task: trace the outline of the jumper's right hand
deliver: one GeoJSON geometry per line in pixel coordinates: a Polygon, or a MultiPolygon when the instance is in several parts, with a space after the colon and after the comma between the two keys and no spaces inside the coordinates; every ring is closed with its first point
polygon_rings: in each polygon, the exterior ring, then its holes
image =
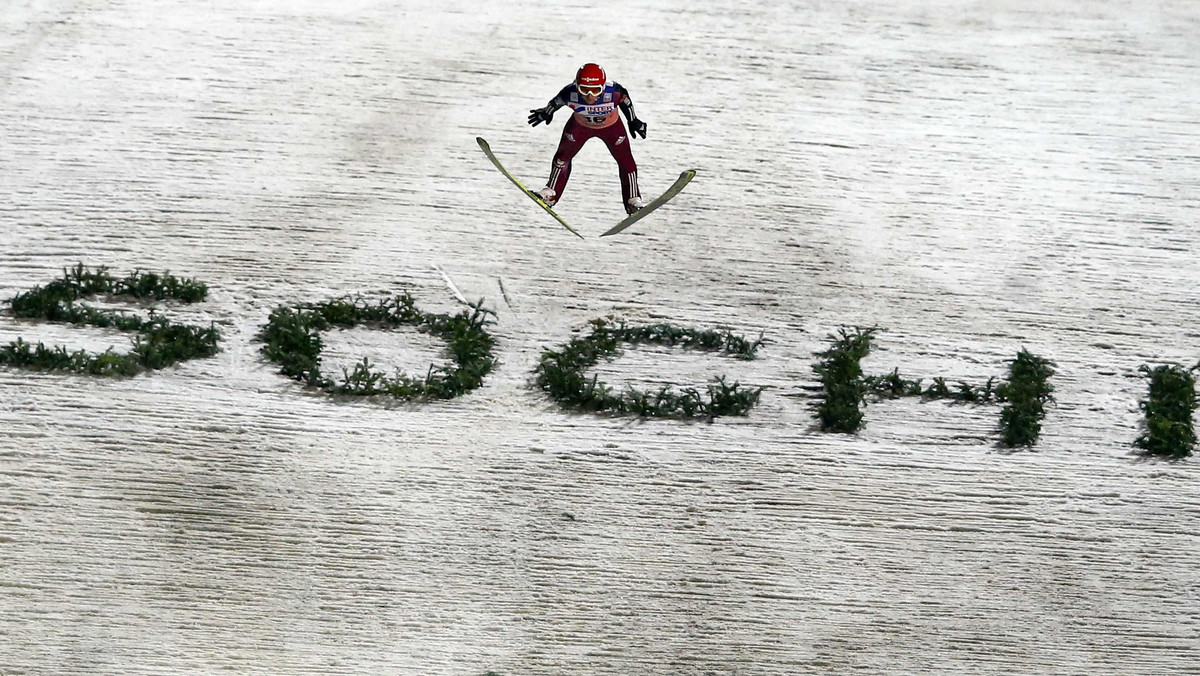
{"type": "Polygon", "coordinates": [[[528,119],[529,124],[536,127],[539,123],[550,123],[553,116],[553,112],[550,108],[532,109],[528,119]]]}

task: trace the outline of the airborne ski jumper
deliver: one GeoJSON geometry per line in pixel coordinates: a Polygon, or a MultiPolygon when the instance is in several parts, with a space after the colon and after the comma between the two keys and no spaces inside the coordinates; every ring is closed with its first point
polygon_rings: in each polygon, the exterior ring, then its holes
{"type": "Polygon", "coordinates": [[[637,168],[630,147],[630,140],[635,134],[645,138],[647,125],[636,116],[628,91],[618,83],[608,80],[604,70],[597,64],[587,63],[578,70],[574,82],[566,86],[543,108],[531,110],[528,121],[533,126],[551,121],[555,111],[564,106],[571,108],[572,114],[564,127],[546,187],[533,192],[548,206],[553,206],[563,196],[571,171],[571,161],[585,143],[592,138],[601,138],[618,164],[622,193],[622,202],[627,214],[633,214],[647,205],[638,189],[637,168]],[[618,114],[618,109],[628,119],[628,133],[618,114]]]}
{"type": "Polygon", "coordinates": [[[630,149],[630,141],[634,135],[646,136],[646,123],[637,118],[628,91],[618,84],[608,80],[602,68],[590,62],[579,69],[574,83],[564,87],[546,107],[529,111],[529,123],[534,126],[551,121],[555,111],[564,106],[570,107],[573,113],[565,126],[553,162],[547,186],[537,191],[532,191],[504,167],[484,138],[476,137],[477,143],[493,165],[512,183],[569,231],[582,238],[582,234],[570,225],[552,208],[561,198],[570,176],[572,160],[585,142],[594,137],[602,138],[618,165],[626,218],[602,233],[601,238],[622,232],[672,199],[696,176],[696,169],[687,169],[659,196],[648,202],[642,199],[638,185],[637,168],[630,149]],[[628,131],[622,122],[618,110],[628,119],[628,131]]]}

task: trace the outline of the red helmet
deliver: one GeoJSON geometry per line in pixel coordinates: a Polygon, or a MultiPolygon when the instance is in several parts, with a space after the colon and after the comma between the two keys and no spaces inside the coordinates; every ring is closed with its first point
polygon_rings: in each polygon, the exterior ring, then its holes
{"type": "Polygon", "coordinates": [[[576,87],[580,94],[599,96],[602,91],[607,79],[605,72],[600,66],[594,63],[588,63],[579,68],[576,75],[575,82],[576,87]]]}

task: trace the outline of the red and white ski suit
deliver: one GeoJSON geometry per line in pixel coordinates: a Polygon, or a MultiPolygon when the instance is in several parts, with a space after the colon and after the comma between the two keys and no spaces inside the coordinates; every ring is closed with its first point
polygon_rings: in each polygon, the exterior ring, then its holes
{"type": "Polygon", "coordinates": [[[606,145],[618,166],[622,190],[622,202],[625,206],[632,197],[640,197],[637,180],[637,167],[630,148],[630,136],[618,113],[618,108],[630,119],[635,119],[632,102],[626,89],[611,80],[606,82],[602,93],[594,103],[587,103],[574,84],[564,87],[556,97],[550,101],[549,108],[555,110],[565,105],[571,108],[573,113],[564,127],[553,161],[547,185],[555,191],[555,200],[561,200],[571,172],[571,161],[586,141],[599,137],[606,145]]]}

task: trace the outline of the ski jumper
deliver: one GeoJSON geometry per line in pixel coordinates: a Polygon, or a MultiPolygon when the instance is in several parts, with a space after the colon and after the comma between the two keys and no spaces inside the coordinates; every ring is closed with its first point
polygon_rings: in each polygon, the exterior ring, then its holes
{"type": "Polygon", "coordinates": [[[594,103],[587,103],[577,89],[574,83],[563,88],[555,98],[550,101],[548,108],[552,111],[566,105],[574,112],[564,127],[559,144],[553,159],[548,185],[555,191],[555,201],[560,200],[571,174],[571,161],[586,141],[599,137],[605,144],[618,165],[622,191],[622,203],[626,205],[631,198],[640,196],[637,180],[637,169],[630,147],[629,135],[618,113],[618,108],[631,120],[636,119],[628,92],[620,85],[612,81],[606,81],[602,93],[594,103]]]}

